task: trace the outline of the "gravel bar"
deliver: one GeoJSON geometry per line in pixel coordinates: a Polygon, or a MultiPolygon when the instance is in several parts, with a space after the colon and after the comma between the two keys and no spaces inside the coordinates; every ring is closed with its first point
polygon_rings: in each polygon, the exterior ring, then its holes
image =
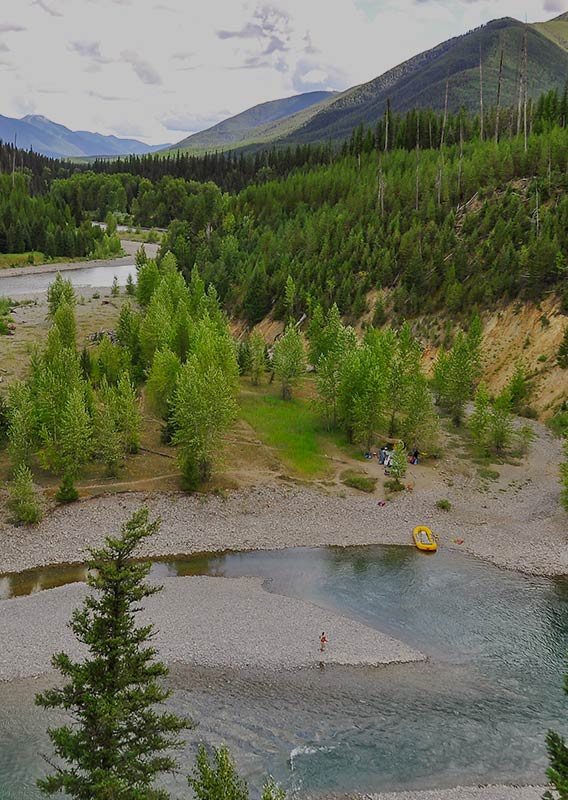
{"type": "MultiPolygon", "coordinates": [[[[400,642],[367,626],[312,604],[266,592],[260,578],[237,578],[184,577],[164,579],[162,592],[147,599],[139,623],[153,622],[158,630],[153,642],[161,659],[170,664],[178,662],[203,667],[260,668],[278,670],[317,666],[321,663],[357,666],[402,663],[425,660],[425,656],[400,642]],[[330,641],[324,654],[319,651],[319,635],[324,629],[330,641]]],[[[63,650],[78,659],[83,651],[67,624],[74,609],[80,605],[87,592],[86,584],[73,584],[59,588],[1,602],[0,627],[0,680],[7,680],[33,676],[49,671],[52,653],[63,650]]]]}
{"type": "Polygon", "coordinates": [[[532,786],[516,786],[496,785],[494,786],[472,787],[456,787],[451,789],[386,793],[337,795],[332,797],[328,796],[325,800],[541,800],[546,787],[532,786]]]}

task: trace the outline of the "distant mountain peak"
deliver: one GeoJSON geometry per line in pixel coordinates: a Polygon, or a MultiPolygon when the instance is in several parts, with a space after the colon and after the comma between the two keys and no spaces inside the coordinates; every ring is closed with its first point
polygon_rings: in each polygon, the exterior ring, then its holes
{"type": "Polygon", "coordinates": [[[17,141],[18,147],[54,158],[75,158],[101,156],[116,157],[133,154],[142,155],[162,148],[168,145],[151,146],[134,139],[126,139],[85,131],[74,131],[39,114],[29,114],[19,119],[12,118],[0,115],[0,140],[7,142],[17,141]]]}

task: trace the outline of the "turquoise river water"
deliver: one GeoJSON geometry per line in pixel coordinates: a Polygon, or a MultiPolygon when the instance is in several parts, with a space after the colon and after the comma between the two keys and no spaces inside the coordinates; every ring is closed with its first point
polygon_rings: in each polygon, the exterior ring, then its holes
{"type": "MultiPolygon", "coordinates": [[[[226,741],[251,786],[256,789],[269,772],[293,794],[442,787],[463,784],[543,782],[546,765],[544,734],[551,727],[566,734],[567,705],[561,689],[564,660],[568,647],[568,580],[523,576],[449,550],[431,556],[406,547],[299,549],[248,553],[155,562],[153,572],[158,576],[205,574],[233,577],[248,575],[264,577],[268,590],[326,606],[405,641],[430,656],[427,664],[364,668],[327,668],[277,674],[259,671],[204,670],[175,666],[169,679],[174,692],[169,703],[178,713],[190,715],[197,724],[180,756],[181,772],[164,780],[175,798],[188,797],[183,775],[189,771],[198,740],[215,744],[226,741]]],[[[0,684],[0,797],[4,800],[34,800],[39,797],[33,782],[46,768],[40,753],[50,753],[44,727],[63,718],[34,708],[33,695],[50,681],[46,678],[0,684]]],[[[26,593],[85,578],[82,568],[67,567],[0,578],[0,597],[26,593]]]]}

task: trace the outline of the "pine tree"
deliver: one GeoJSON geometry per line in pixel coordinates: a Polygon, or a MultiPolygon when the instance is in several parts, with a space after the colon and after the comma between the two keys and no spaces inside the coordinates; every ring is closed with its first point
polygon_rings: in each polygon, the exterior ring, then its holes
{"type": "Polygon", "coordinates": [[[305,372],[306,362],[302,335],[295,325],[289,325],[282,336],[274,346],[273,359],[273,367],[275,376],[281,382],[283,399],[290,400],[292,396],[292,391],[305,372]]]}
{"type": "Polygon", "coordinates": [[[76,299],[74,290],[70,280],[62,278],[61,273],[58,272],[54,281],[48,286],[47,297],[50,318],[54,318],[56,312],[60,305],[65,302],[72,307],[76,304],[76,299]]]}
{"type": "Polygon", "coordinates": [[[59,468],[63,476],[63,482],[56,498],[63,502],[68,502],[78,499],[78,494],[74,487],[74,482],[83,464],[90,458],[92,446],[92,426],[90,417],[85,404],[84,392],[82,388],[76,387],[70,392],[62,412],[60,433],[57,445],[59,452],[59,468]]]}
{"type": "Polygon", "coordinates": [[[184,487],[188,490],[195,490],[199,484],[210,479],[215,459],[220,449],[222,437],[236,418],[237,411],[235,386],[219,366],[213,363],[206,367],[200,364],[198,358],[194,356],[179,370],[175,391],[172,402],[172,422],[174,429],[173,442],[178,446],[179,454],[178,458],[183,477],[184,487]]]}
{"type": "Polygon", "coordinates": [[[9,495],[8,506],[15,520],[25,524],[36,524],[41,520],[42,514],[41,507],[35,492],[33,482],[33,477],[30,469],[25,464],[21,463],[15,471],[13,483],[9,486],[9,495]]]}
{"type": "Polygon", "coordinates": [[[192,775],[187,778],[196,800],[248,800],[249,792],[247,784],[238,774],[234,763],[226,746],[222,746],[213,750],[213,764],[204,745],[200,743],[192,775]]]}
{"type": "Polygon", "coordinates": [[[485,384],[481,383],[477,389],[474,400],[474,408],[468,420],[468,426],[474,446],[479,453],[483,455],[487,452],[488,444],[488,440],[491,412],[491,404],[489,394],[485,384]]]}
{"type": "Polygon", "coordinates": [[[136,626],[136,617],[142,601],[158,592],[162,588],[144,583],[151,564],[133,561],[142,542],[158,531],[159,522],[148,522],[148,510],[144,508],[137,512],[122,526],[120,538],[108,537],[102,549],[90,551],[88,584],[93,591],[73,614],[70,625],[76,637],[87,649],[85,660],[73,661],[65,652],[54,655],[53,664],[67,682],[62,686],[36,695],[36,703],[46,709],[62,709],[71,714],[74,722],[48,731],[59,763],[54,773],[38,781],[39,788],[45,795],[55,795],[61,791],[71,797],[93,800],[169,800],[168,792],[153,787],[156,776],[175,768],[176,762],[167,752],[180,746],[179,734],[189,724],[174,715],[155,711],[154,706],[165,701],[170,693],[158,683],[167,673],[167,667],[156,659],[156,651],[149,643],[153,635],[153,626],[136,626]]]}
{"type": "Polygon", "coordinates": [[[128,373],[124,372],[119,379],[114,394],[115,411],[118,431],[122,438],[124,452],[128,454],[134,454],[139,451],[142,420],[140,406],[140,401],[128,373]]]}
{"type": "Polygon", "coordinates": [[[493,405],[489,423],[489,440],[492,446],[497,452],[501,452],[511,445],[513,431],[510,396],[508,392],[504,391],[500,396],[495,399],[493,405]]]}
{"type": "Polygon", "coordinates": [[[266,370],[266,344],[262,335],[259,331],[254,331],[251,336],[249,342],[250,368],[251,380],[254,385],[259,385],[266,370]]]}
{"type": "Polygon", "coordinates": [[[119,431],[119,427],[116,412],[115,392],[104,379],[99,392],[99,398],[95,413],[95,452],[106,468],[107,477],[116,477],[124,455],[123,439],[119,431]]]}
{"type": "Polygon", "coordinates": [[[564,333],[563,339],[558,350],[557,355],[557,362],[559,366],[563,369],[568,368],[568,326],[567,326],[564,333]]]}
{"type": "Polygon", "coordinates": [[[136,287],[131,273],[128,273],[125,289],[128,296],[134,296],[136,292],[136,287]]]}
{"type": "Polygon", "coordinates": [[[35,436],[35,407],[30,386],[22,381],[16,381],[10,386],[8,396],[8,423],[7,427],[8,443],[8,452],[13,466],[16,470],[22,464],[29,465],[33,449],[35,436]]]}
{"type": "Polygon", "coordinates": [[[118,297],[120,292],[120,289],[117,276],[115,274],[111,287],[111,296],[114,297],[118,297]]]}
{"type": "MultiPolygon", "coordinates": [[[[546,741],[549,758],[549,767],[547,771],[547,776],[554,787],[554,792],[547,791],[544,795],[544,800],[568,800],[568,747],[564,738],[555,732],[549,730],[547,734],[546,741]]],[[[568,696],[568,669],[564,675],[563,686],[563,691],[568,696]]]]}
{"type": "MultiPolygon", "coordinates": [[[[195,765],[191,776],[188,776],[188,782],[196,800],[249,800],[249,790],[245,781],[238,775],[235,764],[230,755],[228,748],[224,745],[219,748],[213,748],[212,758],[210,757],[203,743],[198,748],[195,765]]],[[[286,794],[283,789],[276,784],[271,776],[264,784],[261,800],[285,800],[286,794]]]]}
{"type": "Polygon", "coordinates": [[[170,403],[174,393],[178,374],[181,368],[181,362],[177,355],[170,350],[156,351],[148,376],[146,387],[146,392],[153,407],[162,419],[167,419],[171,410],[170,403]]]}
{"type": "Polygon", "coordinates": [[[72,350],[76,350],[76,325],[73,305],[69,303],[67,299],[62,299],[59,304],[53,316],[54,325],[58,329],[62,346],[66,347],[72,350]]]}

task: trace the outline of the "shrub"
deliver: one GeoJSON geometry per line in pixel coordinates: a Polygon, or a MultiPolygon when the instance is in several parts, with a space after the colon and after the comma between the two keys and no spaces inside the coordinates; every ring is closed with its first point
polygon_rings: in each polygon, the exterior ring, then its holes
{"type": "Polygon", "coordinates": [[[367,474],[350,470],[346,470],[341,475],[341,481],[345,485],[363,492],[372,493],[376,487],[377,479],[369,476],[367,474]]]}
{"type": "Polygon", "coordinates": [[[499,478],[500,474],[498,471],[487,468],[481,468],[478,472],[481,478],[485,480],[496,480],[499,478]]]}
{"type": "Polygon", "coordinates": [[[557,362],[559,366],[563,369],[568,368],[568,325],[565,330],[564,336],[557,353],[557,362]]]}
{"type": "Polygon", "coordinates": [[[452,506],[451,502],[447,499],[441,499],[436,502],[436,506],[439,510],[450,511],[452,507],[452,506]]]}
{"type": "Polygon", "coordinates": [[[77,501],[79,497],[79,493],[75,487],[72,477],[67,475],[63,477],[61,485],[56,494],[56,501],[60,503],[69,503],[77,501]]]}
{"type": "Polygon", "coordinates": [[[36,524],[41,520],[42,514],[41,507],[35,492],[33,484],[33,478],[30,470],[25,464],[21,464],[17,469],[14,476],[14,481],[9,490],[9,497],[8,506],[14,517],[15,521],[27,524],[36,524]]]}
{"type": "Polygon", "coordinates": [[[392,492],[399,492],[404,490],[404,484],[400,480],[396,479],[390,479],[386,481],[384,485],[386,489],[392,492]]]}

